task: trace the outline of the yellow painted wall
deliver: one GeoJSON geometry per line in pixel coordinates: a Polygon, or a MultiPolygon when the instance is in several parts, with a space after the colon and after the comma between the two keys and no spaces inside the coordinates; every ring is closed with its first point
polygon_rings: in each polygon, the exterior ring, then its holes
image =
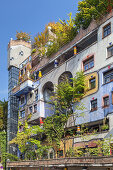
{"type": "Polygon", "coordinates": [[[85,93],[84,98],[86,96],[94,93],[97,92],[98,88],[98,73],[96,72],[92,73],[91,73],[85,76],[86,90],[86,95],[85,93]],[[93,79],[95,76],[96,80],[96,85],[94,89],[90,89],[90,86],[89,81],[92,77],[93,79]]]}
{"type": "Polygon", "coordinates": [[[63,156],[64,154],[64,141],[65,139],[65,148],[67,152],[71,146],[72,148],[73,142],[73,138],[66,138],[62,141],[60,143],[60,149],[63,150],[63,156]]]}

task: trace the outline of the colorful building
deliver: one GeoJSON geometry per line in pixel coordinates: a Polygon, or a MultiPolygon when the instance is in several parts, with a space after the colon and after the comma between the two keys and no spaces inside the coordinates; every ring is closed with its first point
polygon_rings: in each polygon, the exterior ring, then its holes
{"type": "MultiPolygon", "coordinates": [[[[28,118],[29,124],[36,124],[40,125],[43,123],[43,119],[54,113],[50,108],[51,106],[48,102],[53,90],[54,90],[55,85],[61,82],[63,76],[74,77],[78,71],[83,70],[86,78],[87,92],[81,101],[85,107],[84,111],[84,116],[80,117],[75,120],[72,117],[68,122],[68,127],[77,129],[81,129],[81,124],[87,123],[87,127],[89,132],[96,130],[97,134],[91,137],[89,141],[110,137],[113,133],[113,82],[113,11],[96,24],[96,21],[92,21],[88,28],[85,30],[80,30],[76,37],[69,43],[60,49],[57,53],[53,54],[50,58],[46,57],[41,58],[38,52],[32,54],[32,57],[27,55],[25,59],[21,64],[19,61],[19,73],[18,86],[14,87],[12,91],[13,95],[17,97],[19,101],[19,114],[18,118],[22,121],[28,118]]],[[[74,138],[70,142],[72,146],[83,145],[81,137],[74,138]]],[[[94,146],[94,142],[88,144],[88,148],[94,146]]]]}

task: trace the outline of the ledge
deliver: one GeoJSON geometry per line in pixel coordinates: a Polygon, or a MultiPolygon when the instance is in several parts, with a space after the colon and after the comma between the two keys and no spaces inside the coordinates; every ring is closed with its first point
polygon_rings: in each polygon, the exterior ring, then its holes
{"type": "Polygon", "coordinates": [[[29,161],[25,161],[9,162],[7,164],[7,168],[13,168],[13,167],[15,168],[22,167],[20,168],[25,167],[23,168],[28,167],[36,168],[43,167],[69,167],[78,166],[76,167],[84,166],[93,167],[91,166],[96,167],[112,167],[113,165],[113,156],[109,156],[103,157],[99,156],[101,157],[89,157],[73,158],[63,158],[57,159],[45,160],[29,161]]]}

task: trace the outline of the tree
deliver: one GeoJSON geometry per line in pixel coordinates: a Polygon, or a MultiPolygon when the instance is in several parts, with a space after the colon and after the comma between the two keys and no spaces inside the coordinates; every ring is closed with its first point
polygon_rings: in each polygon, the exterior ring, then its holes
{"type": "Polygon", "coordinates": [[[6,158],[6,147],[7,133],[7,120],[8,106],[8,102],[4,100],[5,101],[0,101],[0,150],[1,156],[0,154],[2,165],[3,163],[3,167],[5,168],[6,158]]]}
{"type": "Polygon", "coordinates": [[[78,29],[82,26],[83,29],[86,29],[89,25],[92,20],[93,19],[97,20],[103,17],[103,15],[104,15],[110,12],[113,7],[113,0],[82,0],[84,1],[80,1],[78,4],[78,11],[80,12],[76,13],[75,20],[75,25],[76,25],[78,29]]]}
{"type": "Polygon", "coordinates": [[[3,130],[4,123],[3,122],[3,116],[4,118],[3,111],[3,107],[0,103],[0,130],[3,130]]]}
{"type": "Polygon", "coordinates": [[[9,144],[13,144],[13,143],[18,145],[18,147],[21,153],[24,154],[26,160],[27,159],[36,159],[37,156],[38,158],[37,152],[39,151],[36,151],[36,148],[40,150],[43,149],[41,150],[46,149],[44,148],[46,147],[41,145],[40,136],[42,135],[43,129],[38,126],[39,125],[33,126],[30,127],[27,122],[26,120],[24,124],[24,125],[21,124],[21,122],[19,122],[19,126],[23,126],[23,128],[24,129],[20,132],[18,128],[17,136],[9,142],[9,144]],[[39,138],[34,138],[37,136],[39,138]]]}
{"type": "MultiPolygon", "coordinates": [[[[76,106],[75,109],[73,108],[75,102],[80,102],[80,100],[83,96],[84,95],[85,83],[84,76],[83,72],[77,72],[76,76],[70,80],[66,78],[60,84],[56,86],[56,89],[53,96],[51,97],[50,104],[52,104],[54,111],[54,115],[50,116],[52,117],[47,117],[44,122],[43,129],[44,127],[44,131],[47,137],[47,141],[52,145],[56,145],[56,147],[58,147],[63,136],[65,139],[65,137],[66,129],[65,131],[67,120],[68,122],[69,117],[73,115],[74,113],[75,120],[77,116],[79,116],[81,115],[78,115],[77,110],[82,110],[85,108],[82,106],[76,106]]],[[[64,144],[65,146],[65,143],[64,144]]]]}
{"type": "Polygon", "coordinates": [[[5,167],[5,163],[6,159],[5,155],[6,157],[6,132],[4,131],[0,131],[0,147],[1,157],[1,161],[3,165],[4,169],[5,167]]]}
{"type": "Polygon", "coordinates": [[[33,46],[34,48],[38,48],[40,56],[41,55],[45,55],[45,53],[48,57],[52,54],[58,51],[61,47],[69,42],[76,36],[77,32],[74,22],[74,20],[72,18],[72,13],[70,13],[69,16],[69,20],[65,21],[59,20],[59,21],[55,23],[56,22],[51,22],[46,25],[45,30],[39,34],[39,33],[34,37],[33,46]],[[48,27],[51,28],[48,32],[48,27]]]}
{"type": "Polygon", "coordinates": [[[22,31],[18,32],[17,30],[16,36],[17,40],[22,40],[28,42],[31,40],[31,35],[28,33],[22,31]]]}
{"type": "Polygon", "coordinates": [[[0,101],[0,130],[4,130],[7,131],[7,120],[8,106],[8,101],[3,100],[5,101],[0,101]]]}

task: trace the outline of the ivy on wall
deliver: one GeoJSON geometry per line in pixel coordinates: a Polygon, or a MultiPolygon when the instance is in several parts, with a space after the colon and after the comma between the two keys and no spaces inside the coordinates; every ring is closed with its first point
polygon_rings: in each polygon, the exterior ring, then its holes
{"type": "Polygon", "coordinates": [[[6,132],[5,131],[1,131],[0,134],[0,151],[1,155],[0,153],[1,157],[1,162],[3,165],[3,167],[5,167],[6,153],[6,132]]]}

